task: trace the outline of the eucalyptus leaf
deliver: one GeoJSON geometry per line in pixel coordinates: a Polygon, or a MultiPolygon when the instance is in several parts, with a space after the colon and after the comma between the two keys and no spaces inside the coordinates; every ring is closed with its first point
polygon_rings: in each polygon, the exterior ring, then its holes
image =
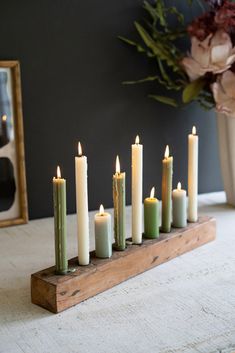
{"type": "Polygon", "coordinates": [[[200,78],[196,80],[191,82],[184,88],[182,96],[183,103],[189,103],[195,99],[199,94],[205,85],[206,82],[205,79],[200,78]]]}

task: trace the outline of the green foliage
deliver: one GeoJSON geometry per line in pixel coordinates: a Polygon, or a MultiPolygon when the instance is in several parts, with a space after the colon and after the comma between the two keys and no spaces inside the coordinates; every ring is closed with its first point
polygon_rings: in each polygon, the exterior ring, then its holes
{"type": "MultiPolygon", "coordinates": [[[[131,46],[139,53],[147,56],[155,66],[154,73],[145,78],[134,80],[129,80],[122,83],[127,84],[137,84],[155,81],[157,84],[162,86],[168,91],[182,92],[182,101],[178,104],[175,99],[156,94],[150,94],[149,97],[158,101],[175,107],[181,105],[181,103],[188,104],[194,100],[198,102],[203,106],[209,107],[212,103],[207,101],[202,93],[202,91],[205,85],[205,81],[200,79],[194,82],[190,83],[188,78],[181,64],[183,56],[182,51],[178,48],[180,40],[187,36],[186,26],[183,14],[179,12],[175,6],[166,6],[165,0],[153,0],[152,2],[144,0],[143,7],[146,12],[147,17],[141,22],[135,20],[134,25],[140,39],[140,41],[134,41],[119,35],[119,39],[131,46]],[[174,25],[171,25],[172,21],[174,25]]],[[[187,0],[188,7],[192,5],[193,0],[187,0]]],[[[201,5],[201,0],[196,0],[201,5]]]]}
{"type": "Polygon", "coordinates": [[[149,95],[149,98],[151,98],[165,104],[169,105],[173,107],[178,107],[178,105],[176,101],[176,100],[173,99],[168,97],[156,95],[149,95]]]}
{"type": "Polygon", "coordinates": [[[202,90],[206,83],[205,79],[200,78],[194,81],[193,81],[186,85],[183,91],[182,100],[183,98],[183,103],[189,103],[198,97],[199,94],[202,90]]]}

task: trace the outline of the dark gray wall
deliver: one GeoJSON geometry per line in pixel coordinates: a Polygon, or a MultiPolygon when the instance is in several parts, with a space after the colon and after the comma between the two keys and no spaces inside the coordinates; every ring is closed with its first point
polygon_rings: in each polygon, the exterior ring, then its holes
{"type": "Polygon", "coordinates": [[[116,39],[118,34],[134,37],[133,21],[142,17],[141,1],[131,0],[108,1],[51,0],[10,0],[1,2],[0,41],[0,59],[18,59],[21,63],[27,178],[30,217],[34,218],[52,215],[52,193],[51,180],[55,172],[57,164],[61,165],[63,175],[67,180],[68,209],[70,213],[75,211],[74,156],[77,152],[77,140],[81,141],[89,162],[89,209],[96,209],[101,202],[107,207],[112,205],[112,195],[111,180],[114,169],[116,153],[120,155],[122,169],[127,171],[127,202],[130,203],[130,146],[138,132],[144,145],[144,195],[148,194],[151,187],[155,184],[160,197],[161,173],[161,161],[166,144],[169,144],[174,158],[174,186],[180,179],[186,188],[187,177],[187,136],[193,124],[197,126],[200,137],[199,192],[207,192],[221,189],[216,140],[216,129],[214,113],[208,114],[196,107],[179,110],[168,108],[146,98],[147,94],[153,91],[149,85],[133,86],[122,86],[121,82],[126,79],[141,78],[152,71],[146,60],[116,39]]]}

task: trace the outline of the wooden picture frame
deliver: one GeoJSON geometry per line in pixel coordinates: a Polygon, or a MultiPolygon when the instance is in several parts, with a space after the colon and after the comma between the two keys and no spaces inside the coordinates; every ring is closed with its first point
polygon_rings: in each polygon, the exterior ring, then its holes
{"type": "MultiPolygon", "coordinates": [[[[12,225],[17,225],[27,223],[28,219],[27,191],[26,186],[25,160],[24,149],[24,137],[23,126],[22,103],[21,88],[20,65],[18,61],[0,61],[0,135],[0,162],[0,227],[4,227],[12,225]],[[9,209],[4,209],[6,203],[4,197],[1,198],[1,194],[7,193],[8,187],[4,189],[4,178],[1,179],[1,163],[7,162],[5,170],[10,170],[9,179],[14,181],[14,189],[11,193],[14,191],[14,197],[9,209]],[[10,116],[8,120],[5,110],[8,110],[10,116]],[[5,130],[3,124],[5,120],[5,130]],[[4,131],[6,132],[4,137],[4,131]]],[[[2,173],[4,170],[2,167],[2,173]]]]}

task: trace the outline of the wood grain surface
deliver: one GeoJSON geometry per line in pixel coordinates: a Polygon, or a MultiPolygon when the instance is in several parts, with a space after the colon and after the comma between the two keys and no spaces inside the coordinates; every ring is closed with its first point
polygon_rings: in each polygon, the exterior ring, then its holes
{"type": "Polygon", "coordinates": [[[166,234],[162,232],[159,239],[144,239],[142,245],[128,245],[126,250],[122,252],[114,251],[113,256],[109,259],[97,259],[94,252],[91,253],[91,263],[87,266],[78,266],[77,258],[74,258],[69,261],[69,266],[76,270],[64,276],[59,275],[55,275],[55,268],[51,267],[36,273],[31,276],[31,290],[32,302],[54,313],[58,313],[79,303],[124,281],[145,271],[181,255],[215,239],[216,235],[216,223],[214,218],[210,217],[201,217],[197,223],[189,223],[187,227],[182,229],[173,229],[171,233],[166,234]]]}

